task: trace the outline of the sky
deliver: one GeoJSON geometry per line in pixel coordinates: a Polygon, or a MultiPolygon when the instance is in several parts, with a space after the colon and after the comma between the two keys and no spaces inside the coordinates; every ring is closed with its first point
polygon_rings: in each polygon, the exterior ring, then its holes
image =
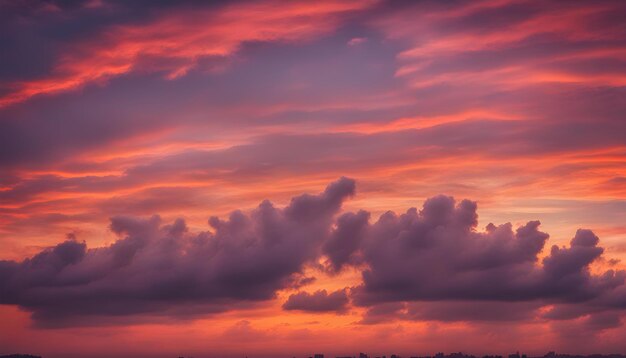
{"type": "Polygon", "coordinates": [[[478,354],[543,353],[626,353],[626,73],[626,3],[621,0],[582,1],[480,0],[471,1],[399,0],[242,1],[0,0],[0,354],[19,352],[55,357],[306,357],[319,352],[332,356],[358,353],[420,355],[458,351],[478,354]]]}

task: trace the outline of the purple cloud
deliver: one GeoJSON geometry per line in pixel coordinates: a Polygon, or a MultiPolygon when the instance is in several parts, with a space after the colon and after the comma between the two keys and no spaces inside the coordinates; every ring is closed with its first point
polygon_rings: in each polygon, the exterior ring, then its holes
{"type": "Polygon", "coordinates": [[[277,291],[298,288],[313,280],[303,275],[305,267],[318,268],[332,275],[347,267],[362,270],[362,282],[349,290],[305,292],[293,293],[282,306],[286,310],[344,313],[348,308],[349,297],[356,306],[368,307],[362,323],[375,323],[390,319],[491,321],[536,319],[561,320],[589,317],[591,327],[611,327],[619,323],[626,296],[626,272],[611,270],[593,274],[591,266],[604,252],[596,235],[589,230],[578,230],[568,247],[552,246],[548,255],[540,259],[549,235],[539,230],[539,221],[531,221],[515,230],[510,223],[499,225],[489,224],[484,232],[477,231],[477,204],[468,200],[456,201],[451,197],[441,195],[428,199],[420,210],[413,208],[401,215],[386,211],[374,224],[369,222],[370,215],[367,211],[339,214],[343,202],[355,193],[355,180],[341,178],[317,195],[304,194],[293,198],[285,208],[277,208],[267,200],[250,212],[233,211],[228,219],[210,218],[211,231],[191,233],[182,219],[164,225],[159,215],[146,218],[119,216],[111,218],[110,229],[121,238],[110,246],[90,249],[74,237],[21,262],[0,261],[1,303],[15,305],[32,312],[35,322],[43,326],[72,325],[77,317],[114,317],[141,314],[153,314],[179,316],[225,311],[243,305],[273,299],[277,291]],[[202,307],[190,311],[183,307],[202,307]]]}
{"type": "Polygon", "coordinates": [[[356,304],[369,305],[385,302],[426,300],[479,300],[520,301],[540,299],[571,301],[589,300],[605,294],[622,285],[626,276],[624,272],[608,271],[601,275],[590,274],[589,265],[602,254],[603,249],[597,246],[597,237],[588,230],[579,230],[568,248],[553,246],[549,255],[542,260],[542,265],[538,265],[539,256],[549,236],[538,230],[539,221],[532,221],[514,231],[510,224],[496,226],[491,223],[483,233],[474,230],[477,224],[476,203],[465,200],[458,203],[451,197],[439,196],[426,201],[422,210],[411,209],[399,216],[391,212],[385,214],[370,228],[368,237],[363,240],[362,254],[369,267],[363,271],[363,284],[352,289],[356,304]]]}
{"type": "Polygon", "coordinates": [[[276,208],[268,201],[263,202],[249,214],[234,211],[226,221],[213,216],[209,221],[213,231],[190,234],[183,220],[178,220],[169,225],[163,225],[159,216],[143,219],[121,216],[112,218],[110,229],[121,238],[109,247],[87,249],[85,243],[69,240],[21,262],[0,261],[0,303],[18,305],[33,312],[33,317],[40,325],[62,325],[76,316],[113,316],[155,312],[165,314],[187,304],[205,304],[209,311],[222,311],[239,302],[263,301],[273,298],[277,290],[300,285],[303,266],[318,257],[321,244],[329,237],[334,216],[339,210],[343,201],[354,194],[354,180],[343,178],[331,184],[319,195],[303,195],[293,198],[290,204],[283,209],[276,208]]]}
{"type": "Polygon", "coordinates": [[[346,288],[329,293],[324,289],[314,292],[314,293],[302,292],[290,295],[286,302],[282,306],[284,310],[295,310],[311,312],[328,312],[345,313],[348,309],[348,305],[349,301],[346,288]]]}

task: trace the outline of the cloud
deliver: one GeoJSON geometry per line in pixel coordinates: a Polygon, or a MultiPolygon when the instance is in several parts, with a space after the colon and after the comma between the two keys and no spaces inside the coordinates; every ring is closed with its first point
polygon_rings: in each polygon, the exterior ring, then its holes
{"type": "Polygon", "coordinates": [[[539,256],[548,238],[547,234],[539,231],[539,221],[532,221],[513,232],[511,224],[497,226],[489,224],[485,232],[476,232],[477,222],[476,203],[465,200],[458,203],[451,197],[439,196],[427,200],[421,210],[411,209],[399,216],[391,212],[385,214],[370,228],[368,237],[364,239],[363,256],[369,267],[363,271],[363,284],[353,289],[356,304],[367,305],[383,302],[425,300],[481,300],[520,301],[540,299],[559,300],[568,302],[594,299],[612,291],[624,283],[625,273],[610,270],[600,275],[590,273],[590,264],[602,254],[603,250],[598,244],[598,238],[589,230],[579,230],[568,247],[552,246],[550,253],[538,266],[539,256]]]}
{"type": "Polygon", "coordinates": [[[212,312],[225,310],[240,302],[264,301],[273,298],[277,290],[301,284],[301,273],[304,265],[318,257],[321,245],[330,234],[334,216],[339,210],[344,200],[354,194],[355,184],[352,179],[343,178],[331,184],[319,195],[303,195],[293,198],[288,206],[280,210],[266,200],[248,214],[235,210],[226,221],[213,216],[209,221],[213,231],[190,234],[182,218],[166,226],[158,215],[147,219],[122,216],[112,217],[110,229],[121,238],[109,247],[87,249],[85,242],[68,240],[19,263],[12,261],[0,261],[0,303],[17,305],[33,313],[33,318],[38,324],[46,326],[62,325],[78,316],[119,316],[146,313],[181,315],[187,305],[206,305],[199,311],[212,312]]]}
{"type": "Polygon", "coordinates": [[[602,330],[619,327],[621,326],[621,319],[619,315],[614,312],[601,312],[603,313],[594,314],[590,315],[585,321],[586,325],[595,330],[602,330]]]}
{"type": "Polygon", "coordinates": [[[398,320],[423,321],[456,322],[460,321],[471,322],[525,321],[534,319],[542,306],[541,302],[534,301],[522,302],[478,301],[466,301],[456,300],[453,301],[395,302],[378,304],[369,308],[365,313],[360,323],[367,324],[375,324],[398,320]]]}
{"type": "Polygon", "coordinates": [[[354,263],[358,263],[355,253],[360,246],[360,241],[363,236],[363,232],[367,227],[370,216],[368,212],[362,210],[357,213],[346,213],[340,216],[337,220],[335,229],[329,239],[323,246],[323,252],[328,258],[330,271],[337,273],[347,264],[354,263]]]}
{"type": "Polygon", "coordinates": [[[267,332],[260,330],[254,328],[250,322],[246,320],[241,321],[237,322],[232,326],[227,329],[223,332],[223,337],[227,339],[232,339],[236,341],[242,342],[246,342],[262,340],[267,340],[272,337],[267,332]]]}
{"type": "Polygon", "coordinates": [[[21,262],[0,261],[1,303],[15,305],[32,312],[36,323],[43,326],[71,325],[85,317],[98,319],[143,314],[183,317],[225,311],[273,299],[280,290],[297,289],[313,280],[303,272],[306,267],[323,269],[332,276],[348,267],[361,271],[361,282],[348,290],[292,293],[282,307],[286,310],[345,313],[350,303],[368,308],[361,323],[376,323],[393,320],[440,321],[513,321],[536,320],[562,321],[590,317],[586,328],[608,329],[620,323],[626,295],[626,271],[591,269],[604,252],[598,237],[591,230],[579,229],[568,246],[554,246],[544,252],[549,235],[539,230],[540,222],[531,221],[515,229],[510,223],[499,225],[489,224],[484,231],[477,231],[477,203],[467,200],[458,201],[442,194],[426,200],[421,209],[411,208],[401,215],[388,211],[370,224],[370,213],[363,211],[340,213],[343,202],[355,194],[355,180],[340,178],[318,195],[305,194],[295,197],[282,209],[265,200],[251,212],[233,211],[228,219],[210,218],[211,231],[192,233],[182,218],[165,225],[159,216],[144,218],[117,216],[111,218],[110,230],[121,238],[110,246],[90,249],[73,235],[66,241],[21,262]]]}
{"type": "Polygon", "coordinates": [[[544,85],[597,86],[622,87],[625,79],[620,69],[623,65],[613,59],[624,41],[624,32],[614,14],[623,10],[623,3],[609,1],[596,3],[589,6],[562,6],[552,3],[533,4],[510,1],[486,1],[481,3],[461,2],[452,8],[447,4],[414,3],[409,6],[397,6],[375,20],[376,24],[391,38],[412,42],[413,46],[398,55],[400,65],[397,76],[406,77],[414,87],[423,89],[436,86],[472,88],[476,92],[491,93],[544,85]],[[415,17],[422,19],[416,24],[415,17]],[[601,62],[607,66],[597,66],[601,62]]]}
{"type": "Polygon", "coordinates": [[[0,95],[0,108],[25,100],[36,95],[56,93],[75,89],[90,83],[101,82],[136,71],[164,73],[169,80],[183,76],[206,59],[232,56],[245,42],[285,42],[309,39],[331,31],[338,26],[339,18],[342,14],[366,8],[372,4],[368,1],[322,1],[312,6],[304,1],[286,4],[275,2],[224,5],[218,8],[196,7],[192,12],[183,6],[163,11],[165,15],[148,21],[126,24],[116,24],[108,27],[89,40],[66,45],[64,54],[58,58],[48,75],[27,81],[16,81],[10,84],[14,90],[0,95]]]}
{"type": "Polygon", "coordinates": [[[357,37],[350,39],[347,43],[348,46],[358,46],[363,44],[367,42],[368,40],[367,38],[363,37],[357,37]]]}
{"type": "Polygon", "coordinates": [[[349,301],[346,288],[329,293],[324,289],[315,292],[314,293],[302,292],[290,295],[286,302],[282,306],[284,310],[296,310],[310,312],[329,312],[344,313],[347,311],[349,301]]]}

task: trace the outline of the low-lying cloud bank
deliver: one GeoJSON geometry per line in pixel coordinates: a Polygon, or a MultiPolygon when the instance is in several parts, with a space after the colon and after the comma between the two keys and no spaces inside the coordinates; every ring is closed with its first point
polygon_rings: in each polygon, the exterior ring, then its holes
{"type": "Polygon", "coordinates": [[[342,177],[317,195],[296,196],[285,208],[276,208],[267,200],[248,213],[234,211],[227,220],[209,218],[210,231],[190,234],[183,219],[165,225],[157,215],[147,219],[112,217],[110,228],[121,238],[109,247],[87,249],[86,244],[72,238],[21,262],[0,261],[0,304],[16,305],[33,313],[33,320],[40,326],[69,326],[77,318],[126,316],[146,313],[178,316],[220,312],[275,298],[278,291],[298,288],[312,279],[303,276],[304,268],[324,261],[324,273],[333,276],[348,267],[362,269],[362,282],[348,290],[293,293],[282,306],[286,310],[344,313],[350,309],[349,300],[355,306],[368,307],[361,323],[375,323],[391,319],[453,321],[487,321],[536,319],[559,320],[587,317],[590,322],[611,321],[611,325],[596,325],[601,329],[618,326],[626,304],[626,272],[616,269],[593,274],[589,266],[604,253],[598,238],[591,230],[579,229],[568,247],[552,246],[548,254],[539,259],[549,236],[539,230],[539,221],[532,221],[514,230],[511,224],[488,225],[484,232],[477,231],[477,204],[467,200],[457,202],[451,197],[439,196],[428,199],[420,210],[413,208],[401,215],[388,211],[372,224],[367,211],[339,214],[343,202],[355,194],[355,181],[342,177]]]}
{"type": "Polygon", "coordinates": [[[348,309],[349,300],[346,289],[339,290],[329,293],[325,289],[316,291],[312,294],[305,292],[301,292],[290,295],[288,299],[283,305],[283,309],[288,310],[295,310],[311,312],[328,312],[345,313],[348,309]]]}

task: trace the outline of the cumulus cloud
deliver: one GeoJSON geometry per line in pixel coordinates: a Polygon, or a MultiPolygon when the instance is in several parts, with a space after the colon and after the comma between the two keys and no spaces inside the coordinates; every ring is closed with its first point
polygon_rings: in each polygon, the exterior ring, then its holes
{"type": "Polygon", "coordinates": [[[283,310],[345,313],[352,304],[367,308],[361,323],[376,323],[394,319],[428,321],[518,321],[534,319],[556,321],[584,319],[587,329],[605,330],[620,325],[626,298],[625,272],[618,270],[599,271],[590,267],[604,254],[599,239],[591,230],[579,229],[567,246],[553,246],[545,250],[549,235],[539,230],[540,223],[534,220],[514,229],[510,223],[499,225],[489,224],[484,231],[477,230],[477,203],[467,200],[457,201],[451,197],[441,195],[426,200],[421,209],[412,208],[402,215],[387,211],[372,223],[367,211],[340,213],[343,202],[355,193],[355,180],[341,178],[317,195],[304,194],[296,197],[283,209],[266,200],[251,212],[233,211],[227,219],[209,218],[210,231],[191,233],[182,218],[166,225],[158,215],[147,218],[120,216],[111,218],[110,230],[121,238],[110,246],[90,249],[73,235],[66,241],[21,262],[0,261],[0,303],[15,305],[32,312],[36,323],[49,326],[74,324],[77,317],[120,317],[139,314],[184,316],[226,311],[275,298],[278,291],[299,288],[315,279],[304,275],[306,267],[319,268],[332,276],[347,268],[361,270],[361,282],[349,289],[294,293],[284,302],[283,310]]]}
{"type": "Polygon", "coordinates": [[[370,215],[368,212],[362,210],[357,213],[345,213],[338,218],[336,224],[336,228],[328,240],[323,247],[323,252],[328,258],[329,270],[334,273],[338,272],[346,265],[352,263],[358,263],[358,259],[355,254],[361,243],[364,232],[367,228],[370,215]]]}
{"type": "Polygon", "coordinates": [[[513,231],[511,224],[495,225],[489,224],[485,232],[476,232],[477,218],[476,203],[465,200],[458,203],[452,197],[438,196],[427,200],[421,210],[412,209],[399,216],[391,212],[385,214],[370,228],[362,246],[363,256],[369,267],[363,271],[363,283],[352,291],[357,304],[368,306],[377,303],[399,301],[468,300],[524,301],[540,299],[574,302],[595,299],[624,284],[625,272],[607,271],[600,275],[590,274],[590,264],[602,254],[603,250],[598,244],[598,239],[590,230],[579,230],[568,247],[552,246],[550,253],[539,264],[539,256],[548,238],[548,234],[541,232],[538,221],[531,221],[513,231]]]}
{"type": "Polygon", "coordinates": [[[301,292],[290,295],[288,299],[282,306],[284,310],[296,310],[312,312],[330,312],[345,313],[347,310],[349,301],[346,288],[329,293],[324,289],[313,292],[315,293],[301,292]]]}
{"type": "Polygon", "coordinates": [[[178,220],[169,225],[164,225],[159,216],[143,219],[121,216],[112,218],[110,228],[121,238],[109,247],[87,249],[86,243],[69,240],[21,262],[0,261],[0,303],[17,305],[32,312],[35,320],[42,325],[61,325],[74,316],[109,316],[156,312],[162,313],[189,304],[207,304],[207,311],[221,311],[238,302],[254,302],[273,298],[277,290],[300,284],[302,267],[319,256],[320,246],[330,235],[333,218],[346,198],[354,194],[355,184],[352,179],[343,178],[331,184],[319,195],[303,195],[293,198],[289,205],[280,210],[266,200],[249,213],[234,211],[226,221],[213,216],[209,221],[212,231],[189,234],[184,221],[178,220]]]}

